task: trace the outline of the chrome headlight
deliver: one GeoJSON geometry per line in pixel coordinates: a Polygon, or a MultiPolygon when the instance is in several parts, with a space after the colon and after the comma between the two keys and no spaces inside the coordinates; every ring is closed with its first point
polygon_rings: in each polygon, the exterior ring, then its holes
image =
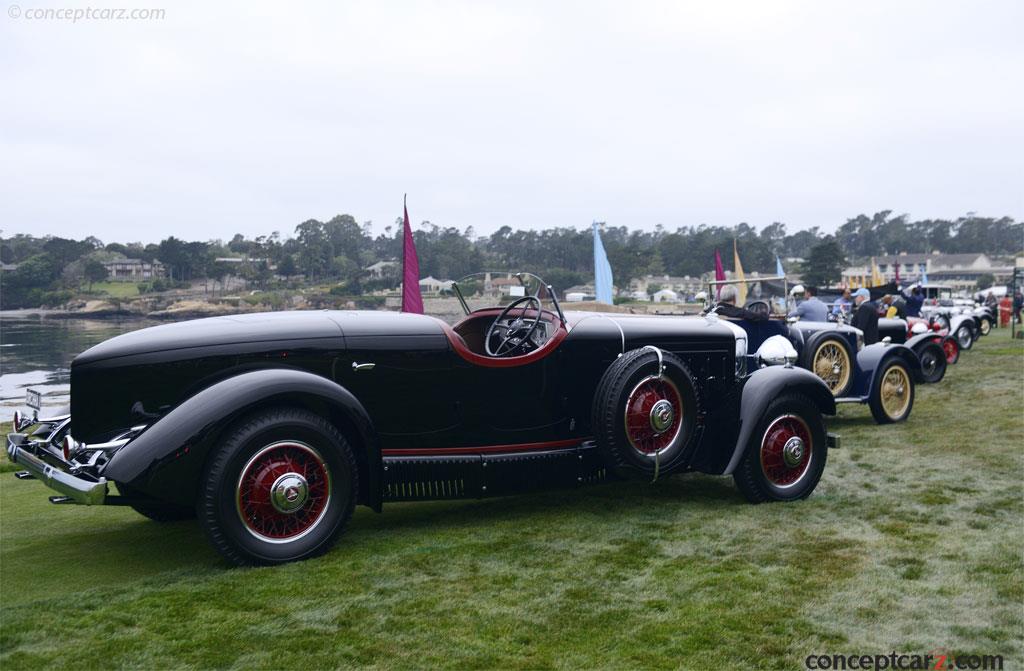
{"type": "Polygon", "coordinates": [[[796,361],[798,354],[788,339],[780,335],[776,335],[768,338],[757,350],[757,354],[761,362],[766,365],[778,365],[791,364],[796,361]]]}

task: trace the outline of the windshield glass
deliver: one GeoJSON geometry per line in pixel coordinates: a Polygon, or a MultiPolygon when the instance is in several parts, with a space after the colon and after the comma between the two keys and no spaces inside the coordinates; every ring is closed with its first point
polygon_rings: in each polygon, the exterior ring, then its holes
{"type": "Polygon", "coordinates": [[[501,271],[486,271],[467,275],[452,283],[452,291],[463,304],[465,313],[485,308],[506,306],[514,301],[527,296],[534,296],[540,300],[542,308],[550,311],[563,318],[559,304],[543,279],[531,273],[501,271]]]}
{"type": "Polygon", "coordinates": [[[789,286],[784,276],[751,277],[743,280],[709,281],[707,293],[709,305],[715,305],[720,287],[730,285],[734,287],[742,294],[742,289],[746,288],[746,295],[741,307],[760,307],[756,304],[767,305],[767,315],[774,317],[785,317],[790,307],[787,303],[789,286]]]}

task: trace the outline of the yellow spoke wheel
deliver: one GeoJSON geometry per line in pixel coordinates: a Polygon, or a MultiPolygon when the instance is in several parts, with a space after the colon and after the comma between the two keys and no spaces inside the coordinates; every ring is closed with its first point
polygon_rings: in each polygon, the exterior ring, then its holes
{"type": "Polygon", "coordinates": [[[824,381],[834,396],[838,396],[846,390],[851,377],[852,365],[850,356],[845,348],[834,340],[830,339],[823,342],[817,347],[812,363],[812,372],[824,381]]]}
{"type": "Polygon", "coordinates": [[[910,379],[905,369],[899,366],[893,366],[886,372],[881,384],[880,395],[881,404],[887,415],[894,420],[901,418],[906,412],[910,403],[911,395],[911,384],[910,379]]]}

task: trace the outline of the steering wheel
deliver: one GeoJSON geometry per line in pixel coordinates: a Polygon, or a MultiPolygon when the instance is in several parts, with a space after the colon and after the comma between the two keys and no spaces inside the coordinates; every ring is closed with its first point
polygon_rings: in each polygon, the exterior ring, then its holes
{"type": "Polygon", "coordinates": [[[523,349],[525,354],[527,345],[541,322],[542,304],[536,296],[526,296],[511,303],[502,311],[489,328],[485,337],[485,350],[490,357],[511,357],[518,350],[523,349]],[[521,304],[519,316],[506,325],[501,322],[521,304]],[[534,306],[537,316],[532,320],[527,317],[528,304],[534,306]],[[495,349],[491,347],[492,338],[501,338],[500,342],[495,349]],[[504,329],[504,334],[498,333],[498,329],[504,329]]]}

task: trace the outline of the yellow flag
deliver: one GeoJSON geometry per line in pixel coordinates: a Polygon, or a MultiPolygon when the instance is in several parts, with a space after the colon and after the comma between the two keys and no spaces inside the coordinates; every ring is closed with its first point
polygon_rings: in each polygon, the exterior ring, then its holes
{"type": "Polygon", "coordinates": [[[738,254],[736,241],[734,238],[734,270],[737,281],[738,299],[737,305],[744,306],[746,302],[747,290],[747,286],[745,282],[745,275],[738,254]]]}
{"type": "Polygon", "coordinates": [[[881,274],[878,267],[874,257],[872,257],[872,272],[871,276],[872,286],[880,286],[884,284],[884,279],[881,274]]]}

